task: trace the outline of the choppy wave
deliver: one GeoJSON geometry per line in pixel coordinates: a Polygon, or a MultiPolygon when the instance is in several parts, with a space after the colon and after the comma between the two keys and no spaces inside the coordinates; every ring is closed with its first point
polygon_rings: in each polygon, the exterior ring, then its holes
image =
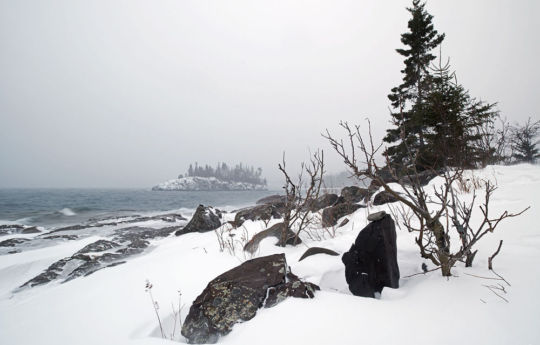
{"type": "Polygon", "coordinates": [[[77,213],[72,210],[73,209],[68,208],[64,208],[58,211],[58,212],[64,215],[65,216],[75,216],[77,213]]]}

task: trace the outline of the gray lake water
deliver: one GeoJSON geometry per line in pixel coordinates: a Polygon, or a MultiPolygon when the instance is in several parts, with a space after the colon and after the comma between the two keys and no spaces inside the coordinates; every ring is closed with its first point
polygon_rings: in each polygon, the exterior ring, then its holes
{"type": "Polygon", "coordinates": [[[253,204],[262,197],[278,193],[280,191],[263,191],[183,192],[159,192],[141,189],[0,189],[0,225],[4,222],[14,222],[27,225],[53,226],[82,223],[93,217],[111,217],[134,214],[145,214],[173,210],[191,212],[200,204],[213,206],[230,210],[253,204]]]}

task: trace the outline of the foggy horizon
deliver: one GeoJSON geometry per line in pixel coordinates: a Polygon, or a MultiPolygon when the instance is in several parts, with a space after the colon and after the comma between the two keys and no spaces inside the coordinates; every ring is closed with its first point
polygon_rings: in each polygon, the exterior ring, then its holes
{"type": "MultiPolygon", "coordinates": [[[[147,188],[185,173],[190,163],[214,165],[218,162],[239,163],[262,168],[270,189],[278,189],[283,180],[277,168],[285,151],[288,168],[293,172],[318,148],[324,149],[328,173],[336,173],[346,169],[321,135],[327,128],[338,138],[344,134],[337,126],[341,120],[366,126],[365,118],[369,117],[375,138],[380,140],[389,126],[390,116],[388,95],[391,88],[400,84],[404,59],[394,50],[401,47],[400,35],[407,30],[411,1],[374,2],[360,1],[280,1],[268,3],[249,1],[158,1],[96,1],[65,0],[53,2],[23,1],[0,1],[0,90],[0,188],[147,188]]],[[[427,1],[426,10],[434,16],[434,29],[447,35],[441,47],[443,58],[448,57],[460,83],[476,98],[489,103],[498,103],[497,108],[512,124],[538,118],[536,97],[540,88],[539,48],[534,37],[539,31],[540,2],[532,1],[437,1],[427,1]]]]}

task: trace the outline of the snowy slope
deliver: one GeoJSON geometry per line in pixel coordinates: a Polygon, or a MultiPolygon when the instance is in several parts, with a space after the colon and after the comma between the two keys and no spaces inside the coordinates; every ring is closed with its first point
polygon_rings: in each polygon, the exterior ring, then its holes
{"type": "MultiPolygon", "coordinates": [[[[540,302],[536,295],[540,289],[540,228],[538,224],[540,197],[540,166],[520,165],[511,167],[489,167],[473,174],[498,182],[499,188],[494,195],[491,206],[494,215],[507,210],[518,211],[531,204],[531,209],[522,216],[506,221],[480,244],[474,267],[466,268],[460,264],[453,270],[454,278],[443,278],[437,271],[408,278],[403,277],[419,272],[422,263],[412,235],[403,230],[398,230],[398,261],[402,277],[399,289],[384,289],[380,299],[353,297],[347,290],[341,258],[319,255],[297,262],[307,246],[323,246],[342,253],[348,250],[358,233],[367,223],[367,212],[389,209],[385,206],[361,209],[354,214],[347,225],[339,229],[313,230],[314,240],[304,236],[304,244],[298,247],[275,248],[273,238],[262,241],[258,256],[284,252],[293,272],[302,278],[320,285],[322,289],[313,300],[289,299],[270,309],[260,310],[254,319],[235,326],[234,330],[219,342],[226,344],[470,344],[540,344],[540,302]],[[495,270],[511,284],[506,289],[508,304],[485,287],[498,281],[471,276],[495,277],[487,268],[487,257],[493,253],[500,239],[504,240],[502,251],[494,260],[495,270]]],[[[144,288],[146,278],[152,282],[154,298],[158,300],[166,334],[172,331],[172,304],[177,304],[179,288],[182,293],[183,313],[185,317],[191,303],[212,278],[251,257],[240,250],[242,239],[264,228],[263,223],[247,221],[237,232],[235,249],[220,251],[215,232],[171,237],[155,241],[153,250],[122,265],[102,270],[87,277],[76,279],[63,284],[51,284],[13,293],[13,289],[51,263],[86,244],[78,241],[60,246],[0,256],[0,344],[173,344],[160,338],[158,326],[149,296],[144,288]]],[[[177,340],[183,342],[177,331],[177,340]]]]}

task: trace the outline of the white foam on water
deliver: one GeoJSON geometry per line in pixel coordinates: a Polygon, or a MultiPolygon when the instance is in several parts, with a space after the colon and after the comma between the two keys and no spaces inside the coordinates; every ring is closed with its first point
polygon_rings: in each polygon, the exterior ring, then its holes
{"type": "Polygon", "coordinates": [[[74,216],[77,214],[74,211],[69,208],[63,208],[63,209],[59,211],[59,212],[65,216],[74,216]]]}

